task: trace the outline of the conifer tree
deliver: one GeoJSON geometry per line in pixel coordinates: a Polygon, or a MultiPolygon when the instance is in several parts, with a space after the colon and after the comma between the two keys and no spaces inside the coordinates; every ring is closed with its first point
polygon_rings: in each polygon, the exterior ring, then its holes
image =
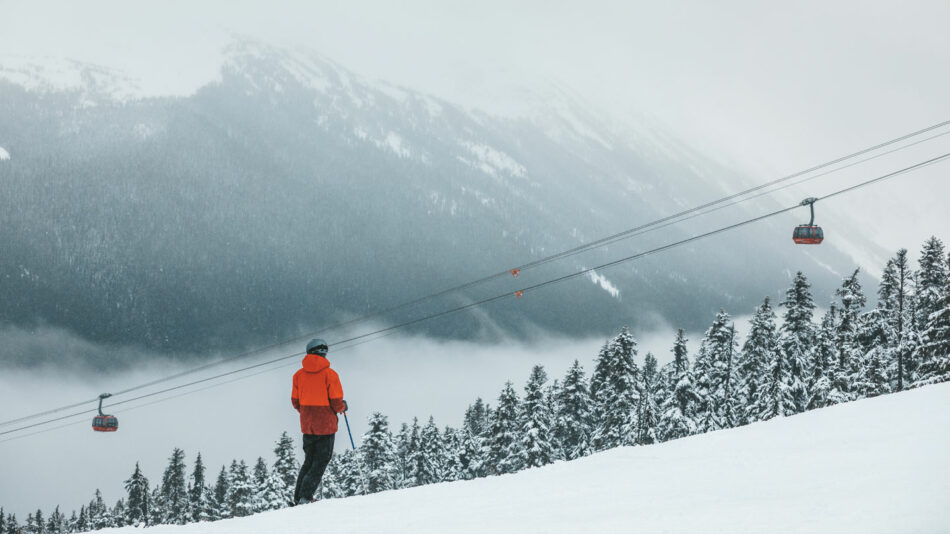
{"type": "Polygon", "coordinates": [[[413,422],[408,433],[408,439],[405,446],[406,452],[407,474],[405,487],[413,487],[425,484],[425,474],[424,457],[422,447],[421,429],[417,418],[413,418],[413,422]]]}
{"type": "Polygon", "coordinates": [[[518,472],[522,467],[520,449],[521,442],[518,422],[519,400],[511,382],[507,382],[498,399],[498,405],[495,409],[490,435],[487,446],[488,474],[502,474],[518,472]]]}
{"type": "Polygon", "coordinates": [[[120,498],[113,507],[111,511],[112,523],[114,527],[120,527],[125,526],[125,518],[127,514],[125,501],[120,498]]]}
{"type": "Polygon", "coordinates": [[[592,405],[590,395],[586,383],[584,369],[576,359],[568,370],[562,384],[557,393],[559,398],[554,426],[554,433],[558,442],[563,450],[563,458],[571,460],[591,454],[592,450],[591,442],[593,429],[592,405]]]}
{"type": "Polygon", "coordinates": [[[161,524],[166,516],[164,499],[163,498],[160,485],[156,485],[151,491],[149,497],[149,510],[150,514],[149,519],[149,525],[157,525],[161,524]]]}
{"type": "Polygon", "coordinates": [[[485,427],[485,422],[489,420],[490,416],[487,412],[486,405],[479,396],[474,403],[470,405],[466,410],[463,421],[463,426],[472,436],[483,436],[489,429],[485,427]]]}
{"type": "Polygon", "coordinates": [[[254,513],[254,505],[253,498],[255,493],[251,476],[243,459],[239,462],[235,460],[231,464],[228,474],[229,483],[227,492],[224,500],[229,513],[229,517],[244,517],[254,513]]]}
{"type": "Polygon", "coordinates": [[[734,360],[737,345],[734,329],[729,325],[730,317],[724,310],[720,310],[712,324],[705,334],[694,367],[693,373],[697,385],[696,392],[699,398],[697,410],[697,424],[700,433],[735,426],[738,422],[733,395],[733,390],[736,383],[734,360]]]}
{"type": "Polygon", "coordinates": [[[140,469],[137,461],[133,474],[125,482],[125,487],[127,494],[126,523],[133,526],[137,526],[148,525],[150,516],[149,496],[149,484],[147,479],[140,469]]]}
{"type": "MultiPolygon", "coordinates": [[[[340,455],[334,455],[328,464],[322,480],[317,492],[318,498],[323,499],[342,498],[344,495],[339,483],[340,477],[340,455]]],[[[274,475],[272,470],[272,476],[274,475]]]]}
{"type": "Polygon", "coordinates": [[[338,487],[340,488],[341,497],[346,497],[363,494],[363,487],[358,464],[358,459],[356,453],[352,450],[348,450],[339,456],[340,460],[338,467],[339,467],[338,487]]]}
{"type": "Polygon", "coordinates": [[[4,508],[0,505],[0,534],[6,534],[7,530],[6,529],[6,517],[4,512],[4,508]]]}
{"type": "MultiPolygon", "coordinates": [[[[57,506],[47,522],[47,530],[48,534],[67,534],[68,527],[65,515],[61,513],[59,505],[57,506]]],[[[2,526],[0,526],[0,532],[4,532],[2,526]]],[[[0,516],[2,516],[2,511],[0,511],[0,516]]]]}
{"type": "Polygon", "coordinates": [[[164,504],[164,514],[162,522],[168,524],[187,524],[190,515],[189,496],[186,487],[186,469],[184,452],[176,446],[169,460],[169,464],[164,471],[161,488],[162,499],[164,504]]]}
{"type": "Polygon", "coordinates": [[[919,269],[917,273],[916,290],[916,302],[917,306],[915,321],[918,331],[922,332],[926,330],[932,314],[939,312],[943,308],[944,296],[946,290],[948,274],[948,262],[942,241],[933,236],[924,243],[919,260],[919,269]]]}
{"type": "Polygon", "coordinates": [[[777,327],[775,322],[776,316],[770,305],[770,300],[767,296],[763,302],[756,310],[751,321],[749,334],[743,345],[738,365],[737,379],[738,383],[737,398],[742,409],[738,424],[747,424],[757,421],[758,414],[755,408],[758,404],[765,375],[779,349],[777,327]]]}
{"type": "Polygon", "coordinates": [[[846,402],[855,399],[856,393],[853,389],[853,384],[860,380],[863,370],[863,354],[857,336],[860,322],[859,318],[861,310],[867,301],[857,277],[859,270],[855,270],[852,275],[844,280],[841,287],[836,290],[836,295],[840,297],[841,302],[835,339],[838,355],[831,393],[829,398],[834,402],[846,402]]]}
{"type": "Polygon", "coordinates": [[[230,480],[226,467],[222,466],[216,481],[214,488],[214,497],[213,502],[216,507],[213,514],[216,519],[223,519],[231,517],[231,512],[227,502],[227,498],[230,491],[230,480]]]}
{"type": "Polygon", "coordinates": [[[810,285],[803,273],[799,270],[794,278],[791,286],[786,293],[786,298],[781,305],[785,307],[784,322],[779,330],[779,344],[780,352],[770,363],[768,373],[770,381],[780,378],[786,382],[782,384],[770,383],[769,403],[772,408],[765,412],[770,417],[801,412],[807,407],[809,395],[807,388],[808,379],[806,365],[810,358],[809,350],[814,343],[815,334],[812,319],[815,307],[810,291],[810,285]],[[791,398],[791,412],[786,411],[790,408],[782,401],[787,395],[791,398]]]}
{"type": "Polygon", "coordinates": [[[697,430],[695,420],[695,409],[699,401],[694,388],[684,330],[678,329],[672,350],[675,359],[666,366],[668,377],[667,382],[672,390],[660,407],[659,437],[662,442],[688,436],[694,434],[697,430]]]}
{"type": "Polygon", "coordinates": [[[443,465],[443,481],[453,481],[462,480],[462,472],[460,456],[460,447],[461,439],[458,431],[450,426],[445,426],[442,431],[441,440],[444,452],[443,465]]]}
{"type": "Polygon", "coordinates": [[[464,480],[470,480],[479,477],[485,476],[485,461],[483,455],[483,451],[482,438],[474,435],[465,428],[461,428],[457,434],[457,451],[459,466],[459,479],[464,480]]]}
{"type": "Polygon", "coordinates": [[[592,429],[595,431],[600,427],[604,419],[604,407],[598,400],[602,387],[607,383],[610,370],[610,360],[609,341],[603,344],[595,359],[594,370],[590,382],[589,390],[592,403],[592,429]]]}
{"type": "Polygon", "coordinates": [[[93,529],[97,530],[114,526],[111,514],[103,498],[101,491],[97,488],[93,499],[87,508],[89,516],[90,525],[93,529]]]}
{"type": "Polygon", "coordinates": [[[293,441],[285,430],[278,440],[275,447],[274,452],[276,458],[273,468],[280,476],[288,490],[289,495],[293,495],[296,485],[297,476],[300,468],[295,455],[293,441]]]}
{"type": "Polygon", "coordinates": [[[395,438],[396,444],[397,488],[409,487],[409,459],[411,430],[407,423],[402,423],[399,431],[395,438]]]}
{"type": "Polygon", "coordinates": [[[46,527],[45,520],[42,513],[42,509],[37,509],[36,513],[33,516],[34,523],[33,532],[36,534],[46,534],[46,527]]]}
{"type": "MultiPolygon", "coordinates": [[[[16,518],[15,514],[10,514],[7,519],[6,526],[5,534],[20,534],[21,530],[18,522],[16,518]]],[[[76,532],[81,532],[80,530],[76,532]]]]}
{"type": "MultiPolygon", "coordinates": [[[[293,497],[286,494],[286,487],[280,475],[277,471],[272,471],[267,474],[265,479],[258,489],[255,501],[257,511],[277,510],[286,507],[288,502],[293,497]]],[[[326,473],[321,485],[326,484],[326,473]]]]}
{"type": "Polygon", "coordinates": [[[911,312],[914,308],[914,298],[911,292],[912,280],[912,272],[907,255],[907,249],[900,249],[893,260],[896,283],[896,308],[892,326],[896,332],[895,352],[896,358],[894,375],[896,380],[895,391],[901,391],[909,385],[914,367],[910,359],[911,352],[908,348],[907,339],[914,339],[913,316],[911,312]]]}
{"type": "Polygon", "coordinates": [[[556,458],[556,454],[551,427],[552,416],[549,411],[549,406],[545,394],[544,386],[547,381],[547,375],[542,366],[536,365],[532,370],[525,388],[525,396],[521,405],[520,416],[521,443],[520,452],[521,457],[520,462],[524,468],[539,467],[553,462],[556,458]]]}
{"type": "Polygon", "coordinates": [[[205,469],[200,452],[197,455],[189,484],[188,493],[189,513],[191,521],[200,521],[205,507],[206,501],[204,493],[206,485],[205,480],[205,469]]]}
{"type": "Polygon", "coordinates": [[[598,386],[594,399],[601,415],[599,426],[594,432],[592,441],[595,450],[603,450],[623,445],[632,445],[636,443],[637,433],[636,413],[639,402],[637,387],[639,371],[635,362],[636,352],[636,341],[625,326],[621,331],[608,345],[605,358],[598,361],[598,367],[605,367],[603,383],[598,386]]]}
{"type": "Polygon", "coordinates": [[[420,478],[421,484],[430,484],[442,482],[444,478],[444,449],[440,432],[434,420],[434,417],[430,416],[428,422],[422,429],[420,434],[421,456],[421,467],[420,478]]]}
{"type": "Polygon", "coordinates": [[[637,413],[638,431],[637,443],[643,445],[653,444],[659,441],[658,432],[659,418],[660,412],[656,393],[659,380],[659,372],[656,358],[650,352],[645,357],[643,370],[640,374],[640,381],[638,386],[639,396],[638,415],[637,413]]]}
{"type": "Polygon", "coordinates": [[[368,419],[368,429],[364,435],[360,447],[366,481],[366,492],[373,493],[396,488],[397,470],[397,463],[395,445],[390,431],[387,417],[379,412],[374,412],[368,419]]]}
{"type": "Polygon", "coordinates": [[[809,410],[826,407],[837,402],[832,397],[832,383],[837,365],[837,348],[835,342],[836,336],[837,308],[833,303],[823,317],[817,332],[816,341],[811,353],[810,367],[810,375],[808,384],[809,400],[806,408],[809,410]]]}
{"type": "Polygon", "coordinates": [[[950,380],[950,287],[948,287],[943,296],[943,307],[929,316],[924,330],[920,335],[917,360],[919,364],[918,372],[919,378],[916,385],[926,385],[950,380]]]}

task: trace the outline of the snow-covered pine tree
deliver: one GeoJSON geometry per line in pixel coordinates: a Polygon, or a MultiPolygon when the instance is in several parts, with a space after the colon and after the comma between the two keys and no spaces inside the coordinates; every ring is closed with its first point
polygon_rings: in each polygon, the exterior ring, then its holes
{"type": "Polygon", "coordinates": [[[456,481],[462,479],[460,455],[460,438],[459,431],[449,426],[445,426],[442,431],[441,439],[444,451],[444,458],[443,481],[456,481]]]}
{"type": "Polygon", "coordinates": [[[346,451],[338,457],[340,460],[338,466],[339,470],[338,487],[342,497],[346,497],[363,494],[363,487],[357,455],[352,449],[346,451]]]}
{"type": "Polygon", "coordinates": [[[609,341],[603,344],[595,358],[594,366],[594,370],[590,380],[589,389],[590,397],[592,402],[591,407],[592,423],[592,440],[593,438],[593,432],[597,430],[602,424],[604,417],[604,407],[598,400],[602,387],[606,384],[610,371],[610,352],[608,347],[609,341]]]}
{"type": "Polygon", "coordinates": [[[253,468],[251,477],[252,491],[253,495],[251,501],[253,504],[254,513],[265,509],[265,504],[263,498],[263,493],[269,477],[269,474],[266,462],[262,457],[258,457],[253,468]]]}
{"type": "Polygon", "coordinates": [[[734,329],[730,324],[730,315],[721,309],[709,329],[705,332],[693,371],[697,386],[696,392],[700,400],[697,409],[697,426],[700,433],[736,426],[738,421],[733,396],[733,390],[736,382],[734,361],[737,344],[734,329]]]}
{"type": "Polygon", "coordinates": [[[36,522],[33,513],[28,513],[23,530],[23,534],[34,534],[36,530],[36,522]]]}
{"type": "Polygon", "coordinates": [[[328,464],[323,477],[317,491],[316,495],[318,499],[323,499],[342,498],[344,495],[339,483],[340,475],[340,455],[334,455],[328,464]]]}
{"type": "Polygon", "coordinates": [[[397,462],[395,446],[386,416],[379,412],[375,412],[368,418],[368,428],[362,439],[360,447],[361,457],[364,467],[363,473],[366,478],[366,491],[371,494],[396,488],[397,470],[397,462]]]}
{"type": "Polygon", "coordinates": [[[115,527],[121,527],[125,526],[126,509],[126,505],[124,499],[120,498],[113,507],[110,512],[112,517],[113,523],[115,527]]]}
{"type": "Polygon", "coordinates": [[[485,428],[485,423],[491,415],[487,413],[487,408],[482,399],[478,397],[473,404],[469,405],[465,412],[463,420],[463,426],[472,436],[481,436],[488,432],[489,428],[485,428]]]}
{"type": "Polygon", "coordinates": [[[674,360],[664,367],[668,376],[667,382],[671,390],[660,407],[659,435],[660,441],[667,441],[691,435],[696,432],[695,413],[699,400],[695,392],[684,331],[678,329],[672,350],[674,360]]]}
{"type": "Polygon", "coordinates": [[[520,430],[518,426],[519,400],[511,382],[509,380],[498,397],[498,405],[495,409],[491,429],[491,433],[487,445],[487,468],[488,474],[502,474],[518,472],[522,467],[520,449],[521,441],[520,430]]]}
{"type": "MultiPolygon", "coordinates": [[[[81,506],[80,511],[75,523],[75,528],[74,532],[85,532],[91,529],[88,513],[85,506],[81,506]]],[[[17,530],[14,534],[20,534],[17,530]]],[[[157,488],[153,490],[153,492],[157,490],[157,488]]]]}
{"type": "MultiPolygon", "coordinates": [[[[59,505],[57,506],[47,521],[47,534],[67,534],[67,522],[65,515],[61,513],[59,505]]],[[[4,532],[2,525],[0,525],[0,532],[4,532]]],[[[0,518],[2,518],[2,510],[0,510],[0,518]]],[[[124,520],[120,526],[125,526],[124,520]]]]}
{"type": "Polygon", "coordinates": [[[254,465],[252,478],[255,485],[262,488],[268,476],[268,469],[266,463],[262,457],[258,457],[254,465]]]}
{"type": "Polygon", "coordinates": [[[919,337],[918,355],[916,359],[919,363],[918,373],[919,377],[915,386],[933,384],[950,380],[950,287],[947,287],[943,297],[943,307],[929,316],[926,327],[919,337]]]}
{"type": "Polygon", "coordinates": [[[434,417],[430,416],[428,422],[422,429],[420,434],[421,454],[422,459],[420,477],[421,484],[432,484],[444,481],[444,457],[445,453],[441,434],[434,420],[434,417]]]}
{"type": "Polygon", "coordinates": [[[638,416],[638,432],[637,443],[643,445],[655,444],[658,440],[659,408],[656,399],[657,384],[659,380],[659,373],[656,359],[649,351],[645,357],[643,369],[640,374],[638,416]]]}
{"type": "Polygon", "coordinates": [[[188,504],[190,521],[195,522],[202,520],[202,515],[206,501],[204,493],[206,488],[205,473],[206,469],[202,461],[201,452],[197,453],[188,488],[188,504]]]}
{"type": "Polygon", "coordinates": [[[137,526],[148,525],[150,516],[149,495],[149,483],[147,479],[140,469],[138,461],[133,474],[125,482],[125,488],[127,492],[127,508],[126,523],[133,526],[137,526]]]}
{"type": "Polygon", "coordinates": [[[413,417],[413,422],[409,429],[407,436],[407,440],[404,447],[406,458],[406,470],[407,474],[404,487],[412,487],[421,485],[426,483],[424,480],[424,458],[422,449],[421,430],[417,418],[413,417]]]}
{"type": "Polygon", "coordinates": [[[945,255],[943,242],[932,236],[925,244],[921,254],[917,293],[918,297],[917,323],[919,332],[914,358],[917,368],[918,381],[915,385],[925,385],[950,380],[950,266],[950,260],[945,255]]]}
{"type": "Polygon", "coordinates": [[[855,269],[851,276],[844,279],[841,287],[836,290],[836,294],[841,300],[835,339],[838,355],[838,359],[832,383],[832,389],[829,399],[836,403],[845,402],[855,399],[854,383],[858,382],[863,374],[863,352],[857,338],[861,311],[867,301],[857,277],[859,270],[855,269]]]}
{"type": "Polygon", "coordinates": [[[462,428],[457,432],[458,446],[459,475],[461,480],[470,480],[479,477],[485,476],[485,468],[484,464],[482,438],[474,435],[467,428],[462,428]]]}
{"type": "Polygon", "coordinates": [[[214,495],[213,503],[216,507],[213,514],[215,519],[223,519],[231,517],[230,507],[228,506],[227,499],[230,489],[230,479],[226,467],[222,466],[216,481],[214,488],[214,495]]]}
{"type": "Polygon", "coordinates": [[[832,392],[832,383],[837,365],[837,348],[835,342],[836,337],[837,311],[836,305],[832,304],[822,318],[821,323],[817,331],[815,344],[812,349],[809,365],[810,373],[808,385],[809,400],[806,408],[809,410],[826,407],[836,402],[831,398],[832,392]]]}
{"type": "Polygon", "coordinates": [[[4,507],[0,506],[0,534],[6,534],[6,519],[4,507]]]}
{"type": "MultiPolygon", "coordinates": [[[[283,508],[287,506],[288,502],[293,497],[286,494],[286,487],[280,475],[277,471],[271,471],[259,487],[255,498],[256,510],[260,511],[275,510],[283,508]]],[[[327,480],[325,475],[323,483],[327,480]]]]}
{"type": "Polygon", "coordinates": [[[396,465],[397,469],[396,478],[396,488],[402,488],[407,487],[409,475],[409,465],[408,460],[409,456],[410,428],[406,422],[401,424],[399,432],[395,435],[396,453],[396,465]]]}
{"type": "Polygon", "coordinates": [[[93,499],[88,505],[87,510],[89,515],[90,527],[95,530],[106,528],[110,528],[114,526],[113,518],[108,507],[104,501],[101,491],[97,488],[93,499]]]}
{"type": "Polygon", "coordinates": [[[183,451],[176,447],[169,459],[169,463],[164,472],[161,487],[161,493],[164,506],[162,523],[179,525],[188,523],[190,515],[189,496],[186,487],[186,474],[185,455],[183,451]]]}
{"type": "MultiPolygon", "coordinates": [[[[36,513],[32,516],[33,524],[31,532],[35,534],[46,534],[46,529],[45,520],[42,513],[42,509],[37,509],[36,513]]],[[[29,515],[28,517],[28,524],[29,522],[29,515]]]]}
{"type": "Polygon", "coordinates": [[[943,306],[944,294],[946,290],[948,271],[947,259],[944,245],[941,240],[933,236],[924,243],[919,260],[919,267],[916,278],[916,298],[915,323],[919,332],[926,330],[931,315],[940,311],[943,306]]]}
{"type": "Polygon", "coordinates": [[[771,384],[772,390],[768,395],[772,409],[765,412],[772,414],[767,417],[803,412],[807,407],[809,395],[807,388],[808,379],[806,365],[810,358],[809,351],[814,344],[815,326],[812,321],[815,306],[810,291],[810,285],[803,273],[799,270],[794,278],[791,286],[786,293],[786,298],[781,305],[785,308],[784,321],[779,330],[779,341],[780,355],[772,361],[768,372],[772,380],[780,377],[788,382],[781,384],[771,384]],[[782,396],[791,396],[791,412],[787,411],[788,407],[775,396],[779,390],[783,390],[782,396]]]}
{"type": "Polygon", "coordinates": [[[911,351],[907,341],[915,339],[913,315],[910,311],[914,309],[914,297],[912,292],[913,274],[909,262],[906,249],[899,249],[893,260],[896,282],[896,304],[895,317],[891,320],[897,323],[894,327],[897,335],[894,354],[896,360],[892,365],[896,368],[892,374],[896,383],[893,388],[897,391],[901,391],[910,385],[914,367],[910,359],[911,351]]]}
{"type": "Polygon", "coordinates": [[[279,474],[285,485],[287,494],[292,497],[287,501],[292,500],[296,485],[296,481],[300,466],[297,461],[294,451],[294,443],[285,430],[279,438],[274,448],[275,459],[273,470],[279,474]]]}
{"type": "Polygon", "coordinates": [[[560,395],[561,385],[557,379],[554,379],[550,385],[544,389],[544,401],[547,407],[547,412],[549,416],[549,433],[554,452],[554,460],[565,460],[564,449],[560,442],[559,437],[556,431],[556,419],[557,415],[560,411],[560,395]]]}
{"type": "MultiPolygon", "coordinates": [[[[9,514],[6,524],[6,529],[3,534],[20,534],[21,532],[20,526],[16,518],[15,514],[9,514]]],[[[76,532],[83,532],[80,530],[76,530],[76,532]]]]}
{"type": "Polygon", "coordinates": [[[770,300],[767,296],[763,302],[756,310],[751,320],[750,331],[743,345],[738,365],[737,379],[738,383],[737,397],[740,415],[739,425],[747,424],[757,421],[758,415],[756,407],[759,403],[762,383],[779,349],[775,314],[770,304],[770,300]]]}
{"type": "Polygon", "coordinates": [[[161,485],[156,483],[156,486],[152,488],[149,498],[149,510],[150,514],[149,521],[149,525],[158,525],[162,523],[166,515],[165,512],[165,505],[161,490],[161,485]]]}
{"type": "Polygon", "coordinates": [[[525,387],[525,394],[519,415],[520,436],[521,442],[520,452],[523,468],[539,467],[553,462],[557,456],[553,440],[551,425],[552,417],[549,411],[549,405],[546,398],[544,385],[547,381],[547,375],[542,366],[536,365],[532,369],[525,387]]]}
{"type": "Polygon", "coordinates": [[[554,430],[555,436],[563,451],[563,457],[568,460],[573,460],[591,454],[592,450],[591,442],[593,429],[592,403],[585,379],[585,374],[580,362],[576,359],[568,370],[558,391],[559,399],[557,405],[558,410],[555,417],[554,430]]]}
{"type": "Polygon", "coordinates": [[[634,360],[637,354],[636,341],[626,326],[621,331],[608,345],[604,365],[599,358],[598,367],[606,366],[605,380],[599,386],[595,394],[595,403],[599,408],[602,418],[598,427],[593,434],[592,442],[595,450],[604,450],[623,445],[635,445],[637,436],[637,427],[636,414],[639,401],[637,386],[639,371],[634,360]]]}
{"type": "Polygon", "coordinates": [[[243,459],[239,462],[235,460],[231,464],[228,474],[229,482],[228,491],[225,496],[225,502],[229,512],[229,517],[244,517],[253,514],[255,510],[253,498],[255,494],[253,482],[247,465],[243,459]]]}

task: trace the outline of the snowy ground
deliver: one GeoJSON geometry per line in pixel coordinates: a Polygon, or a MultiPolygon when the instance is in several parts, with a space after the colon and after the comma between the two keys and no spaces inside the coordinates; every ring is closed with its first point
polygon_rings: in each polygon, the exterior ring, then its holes
{"type": "MultiPolygon", "coordinates": [[[[176,533],[187,534],[234,533],[239,534],[387,532],[438,533],[551,533],[606,532],[779,533],[900,533],[950,532],[950,383],[914,390],[733,430],[713,433],[655,446],[616,449],[574,462],[558,464],[513,475],[429,486],[325,502],[238,519],[179,527],[161,526],[147,530],[151,534],[176,533]]],[[[141,532],[127,527],[119,532],[141,532]]]]}

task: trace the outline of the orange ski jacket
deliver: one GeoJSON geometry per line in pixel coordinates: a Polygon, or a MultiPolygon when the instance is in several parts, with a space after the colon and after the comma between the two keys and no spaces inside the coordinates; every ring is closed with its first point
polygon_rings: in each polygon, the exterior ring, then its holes
{"type": "Polygon", "coordinates": [[[291,400],[294,407],[299,413],[302,434],[327,435],[335,434],[338,428],[338,413],[345,411],[342,388],[338,374],[330,368],[329,361],[324,357],[313,354],[307,354],[302,361],[302,368],[294,374],[291,400]]]}

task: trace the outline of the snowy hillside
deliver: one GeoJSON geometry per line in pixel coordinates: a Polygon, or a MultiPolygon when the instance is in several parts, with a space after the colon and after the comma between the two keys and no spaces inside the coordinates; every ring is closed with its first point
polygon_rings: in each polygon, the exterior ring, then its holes
{"type": "MultiPolygon", "coordinates": [[[[512,475],[434,485],[319,503],[237,519],[178,527],[160,526],[148,530],[154,534],[254,533],[444,532],[625,532],[827,532],[946,532],[950,527],[950,457],[946,453],[950,431],[950,413],[941,408],[950,404],[950,384],[943,384],[810,412],[727,431],[716,432],[652,446],[616,449],[569,463],[561,463],[512,475]]],[[[111,532],[141,532],[130,527],[111,532]]]]}

